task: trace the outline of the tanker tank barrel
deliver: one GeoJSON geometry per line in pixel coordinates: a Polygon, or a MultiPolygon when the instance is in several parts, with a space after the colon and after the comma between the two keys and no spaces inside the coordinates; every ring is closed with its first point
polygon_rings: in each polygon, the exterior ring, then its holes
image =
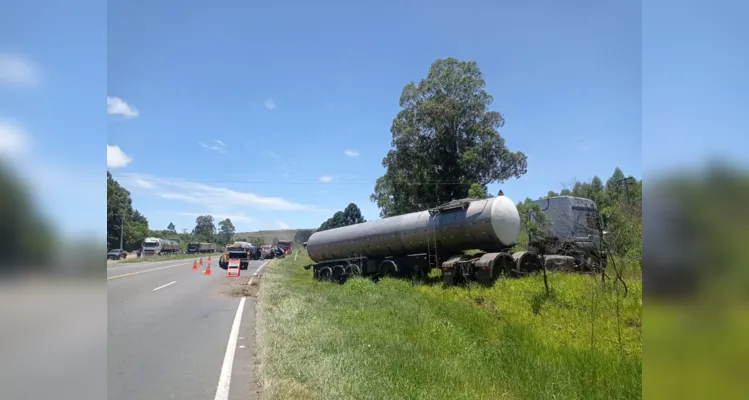
{"type": "Polygon", "coordinates": [[[487,199],[468,199],[454,201],[432,209],[333,229],[314,233],[307,241],[307,250],[311,260],[318,262],[346,258],[350,253],[370,257],[405,256],[409,254],[425,253],[429,251],[431,241],[448,251],[457,252],[477,248],[488,251],[501,251],[510,247],[516,242],[520,231],[520,219],[516,206],[509,197],[500,196],[487,199]]]}

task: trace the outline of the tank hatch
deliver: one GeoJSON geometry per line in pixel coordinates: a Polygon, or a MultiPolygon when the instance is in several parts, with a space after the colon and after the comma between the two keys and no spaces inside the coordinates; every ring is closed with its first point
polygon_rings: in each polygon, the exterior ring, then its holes
{"type": "Polygon", "coordinates": [[[445,203],[434,208],[428,210],[429,214],[432,215],[451,211],[464,210],[468,208],[471,203],[481,199],[466,198],[464,199],[452,200],[452,201],[445,203]]]}

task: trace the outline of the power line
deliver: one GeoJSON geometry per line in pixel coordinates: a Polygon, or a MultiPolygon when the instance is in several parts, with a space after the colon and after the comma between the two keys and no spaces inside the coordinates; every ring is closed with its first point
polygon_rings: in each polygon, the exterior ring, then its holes
{"type": "MultiPolygon", "coordinates": [[[[266,181],[244,180],[192,180],[180,179],[176,182],[183,183],[208,184],[260,184],[283,185],[287,184],[292,185],[319,184],[317,185],[373,185],[377,182],[355,181],[336,181],[322,182],[318,180],[302,181],[266,181]]],[[[403,185],[465,185],[469,186],[477,182],[438,181],[388,181],[388,183],[403,185]]],[[[163,182],[169,182],[169,179],[159,179],[163,182]]]]}

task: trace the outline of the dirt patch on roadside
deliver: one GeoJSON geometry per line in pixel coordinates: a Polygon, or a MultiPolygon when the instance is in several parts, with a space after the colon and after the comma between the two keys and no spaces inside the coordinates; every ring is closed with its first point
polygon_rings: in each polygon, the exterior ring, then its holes
{"type": "Polygon", "coordinates": [[[231,280],[227,288],[223,290],[223,294],[233,297],[256,297],[259,288],[259,284],[262,279],[262,276],[242,276],[235,278],[227,278],[231,280]]]}

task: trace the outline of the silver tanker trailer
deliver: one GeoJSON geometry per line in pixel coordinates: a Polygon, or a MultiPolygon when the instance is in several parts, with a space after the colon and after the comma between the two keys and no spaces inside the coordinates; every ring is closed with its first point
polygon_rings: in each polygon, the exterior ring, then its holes
{"type": "MultiPolygon", "coordinates": [[[[317,279],[343,282],[349,276],[358,275],[379,277],[388,275],[405,276],[427,273],[434,268],[441,268],[443,281],[447,284],[468,280],[476,280],[485,284],[492,284],[501,274],[516,275],[542,270],[542,258],[534,251],[511,252],[520,234],[521,222],[517,207],[510,198],[501,195],[493,198],[456,200],[433,209],[313,233],[306,243],[307,254],[316,263],[304,266],[305,270],[313,268],[313,276],[317,279]],[[482,252],[470,255],[463,252],[476,249],[482,252]]],[[[560,199],[547,202],[542,208],[552,219],[552,236],[566,242],[571,238],[577,238],[579,228],[570,229],[558,222],[559,217],[575,217],[595,210],[595,203],[586,199],[584,211],[577,204],[578,198],[560,195],[560,199]]],[[[576,255],[550,254],[543,256],[547,266],[579,266],[585,254],[577,251],[576,255]]],[[[583,242],[578,240],[570,245],[576,248],[583,242]]]]}
{"type": "Polygon", "coordinates": [[[444,282],[449,284],[459,280],[473,279],[489,284],[503,273],[530,272],[541,268],[540,258],[529,252],[509,253],[520,235],[521,223],[517,208],[510,198],[502,195],[487,199],[469,199],[457,200],[429,210],[396,216],[314,233],[308,240],[306,246],[309,257],[316,263],[304,267],[312,270],[315,279],[342,281],[353,275],[376,276],[404,276],[427,273],[434,268],[441,268],[444,282]],[[480,249],[482,253],[467,255],[464,250],[480,249]]]}

